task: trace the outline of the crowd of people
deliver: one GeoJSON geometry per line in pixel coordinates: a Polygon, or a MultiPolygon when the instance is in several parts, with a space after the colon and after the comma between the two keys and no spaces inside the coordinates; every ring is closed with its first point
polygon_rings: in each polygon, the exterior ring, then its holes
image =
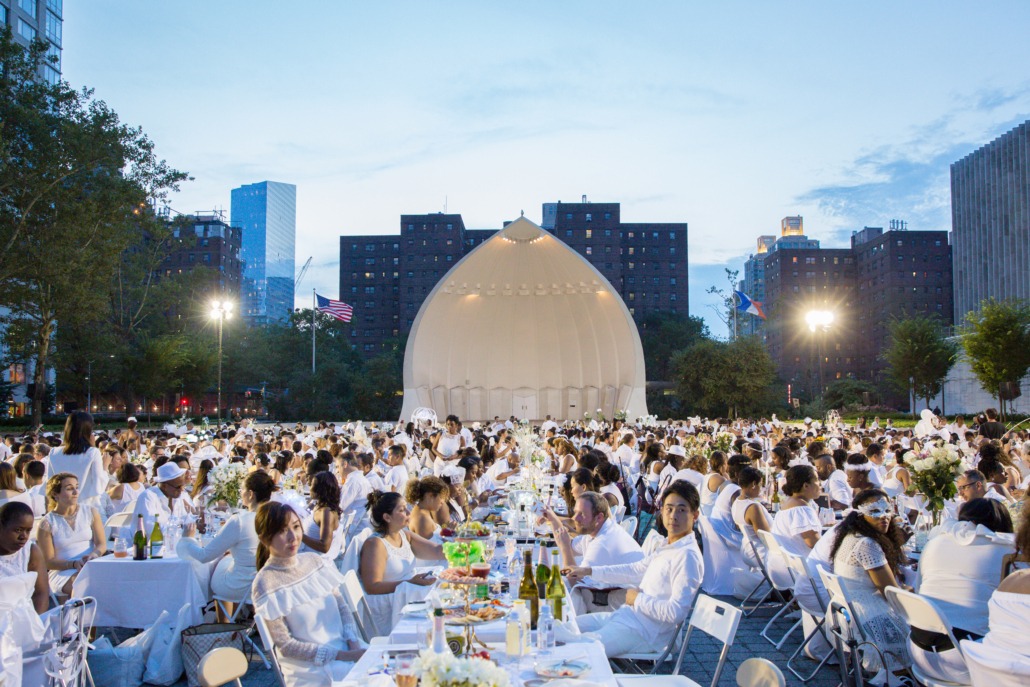
{"type": "MultiPolygon", "coordinates": [[[[663,648],[687,614],[698,590],[736,571],[706,569],[702,548],[721,547],[735,555],[742,570],[764,570],[780,589],[792,586],[804,609],[816,607],[823,582],[794,575],[784,556],[763,546],[759,532],[771,532],[781,550],[838,575],[849,587],[860,628],[879,650],[862,654],[867,670],[901,677],[914,665],[939,679],[969,682],[962,658],[947,636],[908,627],[885,600],[885,588],[914,589],[937,604],[952,625],[956,639],[979,640],[1030,657],[1018,634],[1030,629],[1030,616],[1022,612],[1030,586],[1030,528],[1025,495],[1030,476],[1030,435],[1006,429],[991,408],[969,426],[961,416],[949,424],[927,412],[912,431],[862,420],[854,425],[718,419],[662,422],[544,422],[534,429],[542,450],[531,457],[557,479],[566,514],[543,508],[539,521],[549,523],[576,609],[578,631],[595,633],[610,657],[663,648]],[[917,567],[910,562],[911,540],[929,516],[913,480],[912,457],[938,443],[952,444],[965,463],[941,523],[928,534],[917,567]],[[634,513],[657,530],[625,530],[618,521],[634,513]],[[602,603],[589,590],[616,587],[602,603]]],[[[324,685],[363,650],[341,588],[343,572],[356,571],[380,633],[389,634],[401,605],[437,582],[418,568],[444,560],[441,532],[482,514],[523,471],[526,454],[515,436],[527,428],[512,418],[467,426],[458,418],[380,427],[362,422],[305,426],[232,424],[204,433],[191,426],[140,431],[134,418],[119,432],[96,431],[88,412],[71,413],[61,436],[29,433],[0,441],[0,577],[36,572],[32,603],[39,614],[70,597],[76,577],[85,565],[109,551],[108,519],[124,512],[143,519],[146,528],[182,528],[175,550],[180,558],[214,564],[208,591],[220,623],[233,615],[236,604],[248,603],[266,623],[290,685],[324,685]],[[227,508],[208,478],[216,466],[238,462],[246,471],[239,498],[215,537],[198,539],[199,515],[227,508]]],[[[812,642],[811,655],[827,651],[826,643],[812,642]]]]}

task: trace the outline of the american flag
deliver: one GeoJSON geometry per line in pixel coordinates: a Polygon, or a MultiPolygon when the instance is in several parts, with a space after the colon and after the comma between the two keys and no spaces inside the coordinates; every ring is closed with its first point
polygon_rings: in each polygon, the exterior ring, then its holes
{"type": "Polygon", "coordinates": [[[352,317],[353,308],[349,305],[340,301],[329,299],[316,294],[317,303],[319,311],[328,314],[338,320],[345,322],[350,322],[352,317]]]}

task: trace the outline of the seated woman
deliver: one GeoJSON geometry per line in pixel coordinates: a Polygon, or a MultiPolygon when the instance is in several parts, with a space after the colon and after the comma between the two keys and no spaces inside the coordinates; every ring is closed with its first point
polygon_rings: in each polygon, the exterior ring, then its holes
{"type": "Polygon", "coordinates": [[[983,640],[984,644],[1008,651],[1030,660],[1030,644],[1026,641],[1030,633],[1030,570],[1017,570],[1004,579],[990,598],[988,605],[988,631],[983,640]]]}
{"type": "Polygon", "coordinates": [[[727,457],[722,451],[714,450],[709,457],[709,473],[704,477],[700,491],[701,505],[701,511],[705,516],[710,515],[718,494],[724,483],[728,482],[727,469],[727,457]]]}
{"type": "Polygon", "coordinates": [[[230,555],[221,559],[212,574],[210,584],[213,597],[223,602],[216,609],[219,622],[228,622],[221,606],[231,615],[235,605],[243,600],[251,586],[257,571],[255,559],[258,546],[258,537],[255,527],[256,512],[262,504],[269,501],[274,491],[274,484],[269,476],[262,472],[251,472],[244,480],[241,490],[241,505],[246,509],[231,516],[216,536],[203,547],[195,541],[196,526],[192,523],[184,528],[183,537],[177,544],[176,551],[180,558],[191,559],[206,563],[222,557],[227,551],[230,555]]]}
{"type": "Polygon", "coordinates": [[[638,562],[619,565],[571,568],[567,576],[571,587],[587,576],[597,581],[628,586],[625,604],[613,613],[593,613],[578,617],[577,622],[581,631],[597,633],[609,657],[616,657],[630,653],[655,651],[670,644],[678,624],[685,619],[703,578],[704,562],[693,533],[694,523],[699,515],[700,499],[696,489],[686,481],[676,481],[665,490],[660,501],[660,514],[668,536],[655,552],[638,562]]]}
{"type": "Polygon", "coordinates": [[[203,509],[207,507],[211,495],[214,491],[214,486],[209,483],[209,473],[214,467],[214,462],[210,459],[203,459],[200,463],[197,473],[195,477],[191,494],[191,498],[195,507],[199,509],[203,509]]]}
{"type": "Polygon", "coordinates": [[[796,465],[786,470],[783,491],[788,497],[781,505],[774,518],[771,530],[783,548],[787,551],[804,557],[808,556],[813,546],[818,542],[822,529],[820,517],[817,509],[811,502],[821,494],[821,488],[817,473],[811,465],[796,465]]]}
{"type": "MultiPolygon", "coordinates": [[[[895,614],[883,596],[883,591],[889,586],[912,590],[898,580],[901,566],[905,559],[903,551],[904,535],[893,517],[893,509],[885,492],[879,489],[866,489],[856,494],[853,500],[853,509],[838,525],[832,549],[833,570],[847,585],[857,617],[855,621],[861,626],[867,640],[877,646],[887,659],[886,669],[899,676],[913,663],[908,648],[909,626],[895,614]]],[[[877,651],[863,651],[862,663],[866,670],[876,672],[883,669],[877,651]]]]}
{"type": "Polygon", "coordinates": [[[727,546],[734,551],[739,551],[742,543],[742,535],[735,523],[732,513],[732,507],[740,493],[740,487],[736,481],[742,470],[752,465],[751,458],[741,454],[734,454],[727,462],[727,473],[728,479],[720,490],[710,516],[709,521],[714,531],[720,536],[727,546]]]}
{"type": "MultiPolygon", "coordinates": [[[[368,495],[369,524],[375,533],[362,544],[359,566],[359,574],[377,630],[382,635],[389,635],[401,608],[394,608],[396,589],[406,583],[428,588],[436,578],[428,574],[413,574],[416,558],[435,561],[444,559],[442,544],[432,542],[407,529],[409,522],[409,512],[403,497],[399,493],[374,491],[368,495]]],[[[413,599],[424,595],[405,590],[413,599]]]]}
{"type": "Polygon", "coordinates": [[[92,506],[78,503],[79,490],[77,477],[70,473],[56,473],[47,481],[46,493],[50,509],[40,522],[37,534],[37,542],[42,553],[49,573],[50,587],[60,595],[70,596],[74,580],[82,568],[88,561],[101,556],[106,552],[106,535],[98,510],[92,506]]]}
{"type": "Polygon", "coordinates": [[[17,486],[17,474],[13,464],[6,462],[0,462],[0,504],[6,503],[10,499],[22,493],[22,489],[17,486]]]}
{"type": "Polygon", "coordinates": [[[7,577],[32,572],[36,573],[35,587],[32,595],[33,605],[37,613],[41,615],[48,610],[50,589],[48,576],[43,555],[38,546],[30,541],[34,520],[32,508],[25,503],[11,502],[0,506],[0,577],[7,577]]]}
{"type": "Polygon", "coordinates": [[[434,539],[439,542],[439,533],[442,528],[441,523],[437,520],[440,510],[445,506],[450,493],[448,485],[441,479],[431,475],[418,479],[413,479],[408,482],[405,489],[405,498],[408,504],[413,504],[408,529],[427,540],[434,539]]]}
{"type": "Polygon", "coordinates": [[[621,507],[625,508],[625,500],[618,486],[621,477],[621,473],[616,465],[609,462],[602,462],[595,471],[600,485],[600,493],[605,497],[611,508],[621,507]]]}
{"type": "MultiPolygon", "coordinates": [[[[940,527],[937,534],[928,541],[920,559],[920,580],[919,593],[933,601],[951,624],[956,639],[979,639],[988,632],[988,602],[998,586],[1004,557],[1014,551],[1011,516],[1000,502],[984,498],[970,500],[964,505],[957,520],[946,520],[940,527]]],[[[970,676],[958,649],[952,645],[947,635],[912,628],[909,648],[915,665],[931,677],[968,685],[970,676]]]]}
{"type": "MultiPolygon", "coordinates": [[[[790,584],[791,578],[782,561],[782,557],[776,556],[781,561],[771,561],[766,548],[757,535],[757,531],[771,531],[771,524],[766,509],[759,500],[766,476],[756,467],[745,467],[737,477],[737,483],[740,488],[740,494],[732,505],[732,516],[734,522],[741,532],[746,531],[766,569],[778,585],[785,586],[790,584]]],[[[740,548],[743,561],[754,570],[760,568],[754,548],[743,540],[740,548]]]]}
{"type": "Polygon", "coordinates": [[[257,573],[253,581],[252,596],[256,612],[266,623],[278,656],[286,687],[327,687],[342,679],[362,653],[350,609],[340,590],[344,580],[334,566],[315,553],[298,553],[304,536],[300,519],[288,504],[267,501],[261,505],[254,517],[254,525],[259,543],[256,554],[257,573]]]}
{"type": "Polygon", "coordinates": [[[342,533],[338,533],[342,511],[340,507],[341,490],[335,475],[328,471],[316,474],[310,486],[310,496],[314,509],[310,516],[304,520],[304,551],[313,551],[326,556],[329,561],[335,560],[343,545],[342,533]]]}
{"type": "Polygon", "coordinates": [[[117,483],[108,489],[108,494],[115,514],[128,510],[132,511],[132,505],[147,487],[142,481],[144,475],[137,466],[131,463],[124,463],[117,472],[117,483]]]}

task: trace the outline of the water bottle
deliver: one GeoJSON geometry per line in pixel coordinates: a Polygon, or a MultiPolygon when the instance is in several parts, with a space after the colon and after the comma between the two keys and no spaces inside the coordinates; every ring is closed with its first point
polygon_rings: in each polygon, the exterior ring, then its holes
{"type": "Polygon", "coordinates": [[[518,604],[524,606],[524,602],[517,601],[515,606],[509,614],[506,624],[505,643],[506,654],[509,659],[520,657],[523,653],[523,648],[525,643],[522,634],[523,630],[521,617],[518,604]]]}
{"type": "Polygon", "coordinates": [[[543,655],[549,653],[555,646],[554,618],[551,604],[544,600],[541,600],[537,628],[537,636],[538,654],[543,655]]]}

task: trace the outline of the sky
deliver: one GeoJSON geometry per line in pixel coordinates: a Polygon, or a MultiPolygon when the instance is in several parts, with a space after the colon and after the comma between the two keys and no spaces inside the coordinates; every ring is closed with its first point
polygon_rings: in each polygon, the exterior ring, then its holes
{"type": "Polygon", "coordinates": [[[129,124],[142,127],[169,164],[194,176],[170,202],[181,213],[230,207],[231,188],[269,179],[297,185],[297,268],[315,258],[298,292],[297,307],[309,307],[310,288],[337,298],[340,235],[397,234],[403,213],[458,212],[468,228],[498,228],[521,213],[539,223],[544,202],[620,202],[625,222],[688,222],[690,313],[704,317],[716,335],[726,335],[706,288],[726,285],[724,268],[741,270],[759,235],[778,234],[782,217],[801,214],[807,235],[828,247],[845,246],[852,231],[905,219],[910,229],[950,230],[949,165],[1030,117],[1029,2],[792,2],[401,2],[178,0],[65,0],[63,76],[73,87],[89,86],[129,124]]]}

